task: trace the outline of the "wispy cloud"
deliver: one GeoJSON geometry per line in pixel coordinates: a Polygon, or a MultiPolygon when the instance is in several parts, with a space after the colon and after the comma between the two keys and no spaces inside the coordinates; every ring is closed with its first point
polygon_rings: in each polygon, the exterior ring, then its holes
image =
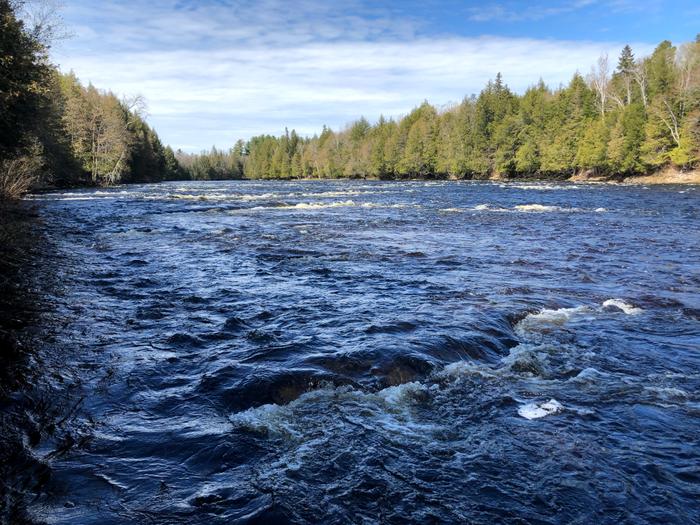
{"type": "Polygon", "coordinates": [[[478,22],[489,22],[493,21],[506,22],[537,21],[560,15],[572,13],[595,7],[617,12],[643,10],[652,10],[657,7],[659,2],[655,0],[648,1],[630,0],[576,0],[560,2],[524,2],[514,1],[502,3],[492,3],[485,5],[467,8],[470,20],[478,22]]]}
{"type": "Polygon", "coordinates": [[[68,4],[67,16],[83,31],[82,35],[100,37],[94,43],[103,47],[109,45],[116,49],[189,49],[214,45],[220,47],[228,45],[277,46],[314,42],[343,41],[360,41],[384,38],[410,38],[414,36],[417,23],[406,17],[397,18],[389,8],[374,8],[356,0],[347,0],[343,5],[315,0],[298,0],[292,4],[279,0],[237,0],[213,1],[156,0],[152,2],[137,1],[115,2],[101,2],[98,8],[93,2],[79,2],[68,4]]]}
{"type": "MultiPolygon", "coordinates": [[[[308,0],[295,3],[293,9],[276,0],[265,0],[253,10],[251,1],[222,2],[169,2],[140,5],[110,2],[97,8],[86,4],[72,4],[67,14],[79,36],[55,56],[63,70],[74,69],[82,79],[122,94],[142,93],[149,101],[150,119],[166,143],[189,150],[230,145],[235,139],[261,133],[281,133],[286,125],[304,134],[313,134],[325,123],[336,128],[361,115],[374,119],[381,115],[402,115],[426,98],[437,105],[459,100],[465,95],[478,92],[500,70],[512,88],[521,91],[542,77],[553,86],[567,82],[578,68],[585,72],[601,52],[618,53],[621,43],[584,42],[422,34],[420,24],[408,18],[397,19],[390,10],[358,3],[349,11],[329,4],[308,0]]],[[[649,52],[649,46],[637,45],[637,55],[649,52]]]]}

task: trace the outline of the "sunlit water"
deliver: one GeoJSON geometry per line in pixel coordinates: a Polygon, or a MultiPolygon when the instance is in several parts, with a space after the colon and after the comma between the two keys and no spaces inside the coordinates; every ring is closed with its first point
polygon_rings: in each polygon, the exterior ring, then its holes
{"type": "Polygon", "coordinates": [[[46,442],[34,452],[48,461],[53,474],[32,505],[32,514],[51,523],[306,523],[692,523],[700,519],[700,189],[692,187],[627,187],[594,185],[339,181],[296,182],[174,183],[34,196],[63,262],[55,268],[63,282],[54,299],[62,322],[49,349],[60,366],[51,380],[57,396],[67,390],[78,402],[68,424],[73,437],[67,446],[46,442]]]}

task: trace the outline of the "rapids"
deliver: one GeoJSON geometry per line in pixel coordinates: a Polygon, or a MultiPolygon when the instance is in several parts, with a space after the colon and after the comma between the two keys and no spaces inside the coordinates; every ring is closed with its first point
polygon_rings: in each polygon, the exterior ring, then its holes
{"type": "Polygon", "coordinates": [[[180,182],[32,195],[58,256],[50,264],[61,285],[45,289],[52,335],[42,349],[40,389],[61,415],[53,430],[25,447],[48,470],[28,487],[27,510],[34,519],[54,524],[171,523],[206,524],[253,523],[698,523],[700,514],[700,188],[524,183],[309,181],[299,182],[180,182]]]}

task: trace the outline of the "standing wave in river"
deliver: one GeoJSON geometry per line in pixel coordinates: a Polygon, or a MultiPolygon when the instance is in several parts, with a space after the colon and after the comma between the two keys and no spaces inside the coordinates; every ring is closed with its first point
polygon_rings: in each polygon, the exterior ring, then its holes
{"type": "Polygon", "coordinates": [[[34,520],[57,524],[158,523],[697,523],[700,517],[700,232],[698,188],[432,182],[297,181],[172,183],[40,194],[32,197],[61,260],[50,263],[62,284],[45,291],[53,339],[46,345],[40,388],[60,415],[38,441],[26,442],[27,451],[49,471],[27,487],[27,512],[34,520]]]}

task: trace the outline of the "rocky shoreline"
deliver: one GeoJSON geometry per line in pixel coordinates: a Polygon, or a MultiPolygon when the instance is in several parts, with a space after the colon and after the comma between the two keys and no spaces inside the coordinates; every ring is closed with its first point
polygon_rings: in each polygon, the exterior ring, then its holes
{"type": "Polygon", "coordinates": [[[604,176],[597,176],[594,174],[586,173],[576,174],[567,180],[575,182],[615,183],[645,185],[658,184],[687,184],[691,185],[700,184],[700,170],[682,171],[672,168],[668,168],[657,172],[646,175],[616,177],[604,176]]]}

